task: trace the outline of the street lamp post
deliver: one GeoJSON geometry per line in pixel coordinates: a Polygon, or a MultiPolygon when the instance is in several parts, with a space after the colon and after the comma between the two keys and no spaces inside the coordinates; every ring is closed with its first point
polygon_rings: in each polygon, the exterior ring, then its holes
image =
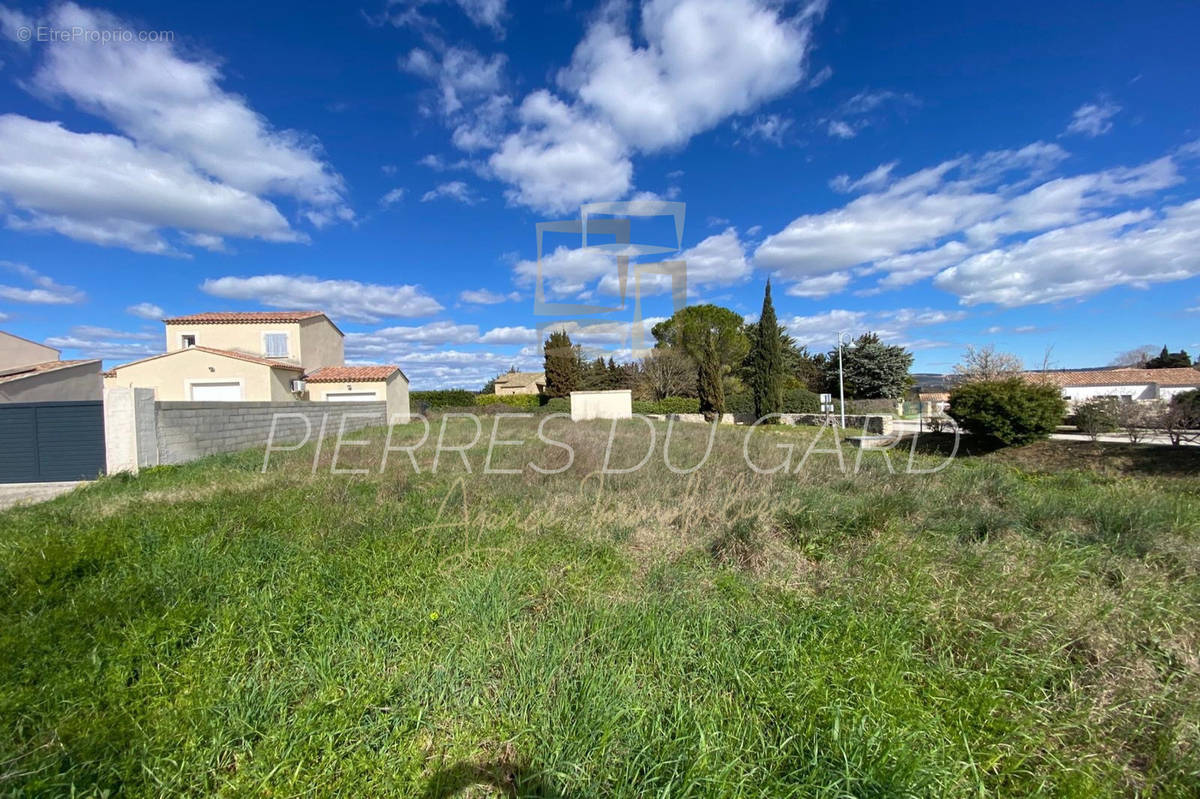
{"type": "Polygon", "coordinates": [[[838,336],[838,360],[839,382],[839,397],[841,409],[841,426],[844,431],[846,425],[844,397],[844,382],[842,360],[842,341],[845,331],[839,331],[838,336]]]}

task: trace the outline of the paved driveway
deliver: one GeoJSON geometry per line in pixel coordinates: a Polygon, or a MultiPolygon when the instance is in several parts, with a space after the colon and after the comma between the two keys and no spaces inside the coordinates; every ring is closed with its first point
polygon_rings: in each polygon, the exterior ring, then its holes
{"type": "Polygon", "coordinates": [[[78,486],[83,485],[88,481],[70,481],[66,482],[18,483],[0,483],[0,511],[18,504],[32,504],[48,500],[72,490],[78,486]]]}

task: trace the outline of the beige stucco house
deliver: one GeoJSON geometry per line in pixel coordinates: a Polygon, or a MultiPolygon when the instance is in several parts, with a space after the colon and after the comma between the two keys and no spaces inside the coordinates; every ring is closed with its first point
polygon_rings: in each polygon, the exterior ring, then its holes
{"type": "Polygon", "coordinates": [[[494,385],[495,394],[500,395],[529,394],[540,394],[544,392],[546,381],[544,372],[533,373],[529,372],[510,372],[496,378],[494,385]]]}
{"type": "Polygon", "coordinates": [[[293,382],[301,379],[304,369],[298,365],[240,352],[196,345],[185,349],[153,356],[116,367],[105,374],[105,387],[153,388],[158,401],[283,401],[298,399],[293,382]]]}
{"type": "Polygon", "coordinates": [[[0,331],[0,403],[35,402],[90,401],[101,400],[102,385],[99,360],[60,360],[60,350],[0,331]]]}
{"type": "Polygon", "coordinates": [[[166,353],[118,366],[105,373],[105,387],[153,388],[159,401],[276,401],[304,399],[301,380],[303,373],[343,363],[343,334],[322,311],[259,311],[251,312],[209,312],[165,319],[166,353]]]}
{"type": "Polygon", "coordinates": [[[397,366],[328,366],[306,375],[305,380],[309,399],[313,401],[387,401],[389,408],[409,408],[409,380],[397,366]]]}
{"type": "Polygon", "coordinates": [[[389,412],[407,414],[409,385],[407,378],[397,366],[344,366],[343,334],[322,311],[267,311],[202,313],[165,319],[167,352],[118,366],[105,373],[105,387],[153,388],[157,401],[387,401],[389,412]]]}

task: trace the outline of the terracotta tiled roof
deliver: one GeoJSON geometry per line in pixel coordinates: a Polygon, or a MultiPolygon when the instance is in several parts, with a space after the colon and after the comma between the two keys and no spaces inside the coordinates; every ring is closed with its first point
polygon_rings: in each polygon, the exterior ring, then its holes
{"type": "Polygon", "coordinates": [[[96,363],[96,360],[57,360],[9,369],[0,372],[0,383],[13,381],[39,374],[43,374],[61,369],[89,363],[96,363]]]}
{"type": "Polygon", "coordinates": [[[1163,386],[1200,386],[1200,370],[1187,367],[1156,369],[1115,369],[1097,370],[1030,372],[1025,373],[1026,379],[1047,382],[1063,387],[1078,386],[1134,385],[1154,383],[1163,386]]]}
{"type": "Polygon", "coordinates": [[[334,366],[324,367],[304,377],[307,382],[325,383],[344,382],[377,382],[386,380],[400,370],[397,366],[391,365],[383,366],[334,366]]]}
{"type": "Polygon", "coordinates": [[[176,350],[116,366],[104,374],[108,376],[115,376],[117,370],[130,366],[143,363],[160,358],[172,356],[191,351],[197,351],[259,364],[275,368],[286,369],[291,371],[302,372],[303,368],[298,365],[251,354],[202,346],[193,346],[193,347],[176,350]]]}
{"type": "Polygon", "coordinates": [[[545,372],[510,372],[496,378],[496,385],[515,386],[527,386],[533,383],[545,381],[545,372]]]}
{"type": "Polygon", "coordinates": [[[237,323],[283,323],[298,322],[325,315],[322,311],[312,310],[301,310],[297,311],[261,311],[239,312],[206,312],[169,318],[162,320],[167,324],[214,324],[237,323]]]}

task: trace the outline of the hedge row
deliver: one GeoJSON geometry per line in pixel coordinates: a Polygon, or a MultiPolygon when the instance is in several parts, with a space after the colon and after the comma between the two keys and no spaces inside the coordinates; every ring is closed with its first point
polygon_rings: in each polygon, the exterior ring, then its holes
{"type": "Polygon", "coordinates": [[[646,414],[690,414],[699,412],[699,402],[698,398],[673,397],[668,397],[655,401],[633,401],[632,406],[633,413],[646,414]]]}

